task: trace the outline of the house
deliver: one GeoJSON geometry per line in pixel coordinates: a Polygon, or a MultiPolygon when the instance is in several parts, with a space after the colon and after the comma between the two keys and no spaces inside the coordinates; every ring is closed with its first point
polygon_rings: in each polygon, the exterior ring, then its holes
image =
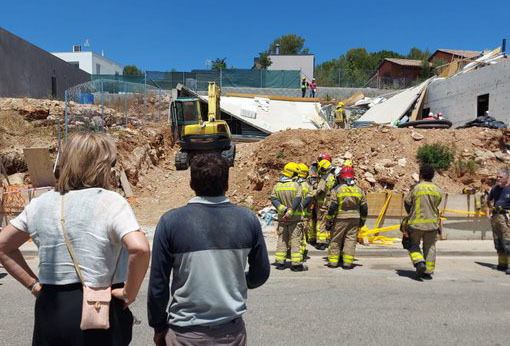
{"type": "Polygon", "coordinates": [[[421,76],[423,66],[423,62],[420,60],[407,59],[391,58],[385,58],[379,65],[376,71],[372,77],[372,80],[376,79],[378,85],[385,84],[394,84],[396,83],[405,85],[417,79],[421,76]]]}
{"type": "Polygon", "coordinates": [[[80,45],[73,45],[73,52],[54,52],[53,55],[69,63],[90,74],[102,75],[122,75],[123,71],[122,66],[118,63],[101,55],[99,55],[91,51],[82,51],[80,45]]]}
{"type": "Polygon", "coordinates": [[[78,69],[48,52],[13,34],[1,28],[0,29],[0,97],[12,97],[51,98],[63,99],[65,90],[75,85],[90,81],[90,75],[86,72],[78,69]]]}
{"type": "Polygon", "coordinates": [[[436,62],[440,65],[442,61],[444,64],[452,62],[455,59],[470,60],[475,59],[481,56],[481,52],[479,51],[460,50],[446,49],[438,49],[429,57],[428,61],[432,63],[436,62]]]}
{"type": "MultiPolygon", "coordinates": [[[[301,76],[306,78],[311,81],[314,77],[315,60],[315,56],[311,54],[287,55],[273,54],[268,56],[272,63],[267,69],[268,70],[301,71],[301,76]]],[[[260,69],[259,58],[254,58],[254,68],[260,69]]]]}

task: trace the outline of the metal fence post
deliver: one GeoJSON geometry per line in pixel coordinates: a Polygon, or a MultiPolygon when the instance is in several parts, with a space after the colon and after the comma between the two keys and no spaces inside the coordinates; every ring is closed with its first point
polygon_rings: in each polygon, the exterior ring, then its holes
{"type": "Polygon", "coordinates": [[[124,83],[125,102],[125,122],[126,120],[125,126],[128,127],[128,100],[127,87],[127,83],[124,83]]]}
{"type": "Polygon", "coordinates": [[[65,142],[67,142],[68,136],[68,90],[65,90],[65,120],[64,118],[65,124],[65,142]]]}
{"type": "Polygon", "coordinates": [[[161,118],[161,89],[158,88],[158,122],[161,118]]]}
{"type": "Polygon", "coordinates": [[[104,133],[104,83],[102,79],[101,82],[101,116],[102,122],[101,129],[104,133]]]}
{"type": "Polygon", "coordinates": [[[220,89],[222,89],[222,68],[220,68],[220,89]]]}
{"type": "Polygon", "coordinates": [[[147,90],[146,85],[147,79],[147,75],[145,71],[144,76],[144,121],[146,121],[146,106],[147,90]]]}

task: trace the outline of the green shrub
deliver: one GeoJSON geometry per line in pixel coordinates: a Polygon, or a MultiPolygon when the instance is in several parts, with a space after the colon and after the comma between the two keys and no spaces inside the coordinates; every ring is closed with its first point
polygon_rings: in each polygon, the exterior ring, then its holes
{"type": "Polygon", "coordinates": [[[454,159],[455,150],[445,145],[438,143],[431,144],[425,144],[418,148],[417,153],[417,158],[421,164],[427,164],[437,169],[448,169],[448,168],[454,159]]]}

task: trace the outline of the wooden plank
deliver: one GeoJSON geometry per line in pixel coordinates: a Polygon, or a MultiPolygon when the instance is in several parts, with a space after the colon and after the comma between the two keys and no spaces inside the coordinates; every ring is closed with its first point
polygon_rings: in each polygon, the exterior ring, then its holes
{"type": "Polygon", "coordinates": [[[271,100],[284,101],[305,102],[320,102],[320,98],[311,98],[291,97],[283,96],[267,95],[251,94],[231,93],[226,93],[225,96],[230,97],[249,98],[253,98],[257,97],[262,98],[266,98],[271,100]]]}
{"type": "Polygon", "coordinates": [[[120,175],[120,179],[121,185],[125,193],[125,197],[128,198],[132,197],[134,195],[131,188],[130,184],[125,173],[124,169],[121,169],[120,175]]]}
{"type": "Polygon", "coordinates": [[[412,112],[411,116],[409,120],[410,122],[412,121],[416,121],[418,116],[418,115],[422,108],[424,99],[427,92],[427,89],[428,83],[424,88],[421,94],[416,103],[415,107],[412,112]]]}
{"type": "Polygon", "coordinates": [[[52,164],[48,148],[24,148],[24,154],[33,187],[55,186],[55,177],[52,168],[52,164]]]}

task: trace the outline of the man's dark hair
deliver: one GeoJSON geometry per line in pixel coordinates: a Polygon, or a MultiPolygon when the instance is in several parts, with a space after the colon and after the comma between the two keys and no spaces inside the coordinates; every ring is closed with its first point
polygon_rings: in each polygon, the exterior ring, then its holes
{"type": "Polygon", "coordinates": [[[425,164],[420,167],[420,172],[419,174],[421,179],[428,181],[430,181],[433,179],[434,175],[434,168],[431,166],[425,164]]]}
{"type": "Polygon", "coordinates": [[[225,195],[224,194],[228,187],[229,171],[229,166],[228,162],[220,153],[214,152],[205,153],[195,154],[191,160],[190,164],[191,178],[191,187],[195,192],[197,196],[208,196],[208,197],[225,195]]]}

